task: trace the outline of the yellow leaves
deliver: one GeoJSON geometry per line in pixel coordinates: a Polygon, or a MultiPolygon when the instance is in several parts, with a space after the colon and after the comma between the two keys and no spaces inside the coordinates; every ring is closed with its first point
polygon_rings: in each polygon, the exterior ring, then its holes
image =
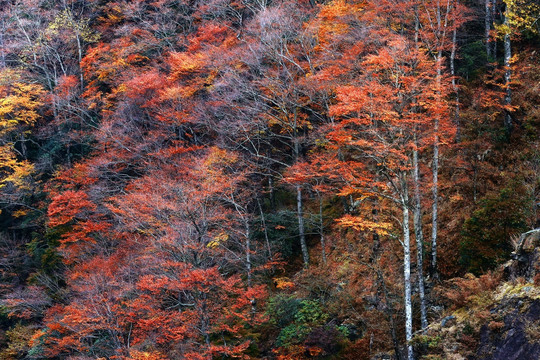
{"type": "Polygon", "coordinates": [[[227,233],[223,232],[215,236],[212,241],[211,241],[207,244],[207,248],[214,248],[218,247],[221,243],[225,242],[229,239],[229,235],[227,233]]]}
{"type": "Polygon", "coordinates": [[[495,28],[497,33],[499,36],[500,37],[504,37],[502,36],[508,35],[512,33],[511,27],[505,24],[495,24],[495,28]]]}
{"type": "Polygon", "coordinates": [[[29,127],[35,124],[40,117],[39,109],[43,106],[42,98],[45,92],[43,88],[36,84],[22,82],[22,77],[20,73],[16,71],[8,69],[3,69],[0,73],[0,136],[2,139],[2,146],[0,146],[0,187],[4,187],[8,182],[21,189],[28,189],[28,179],[34,171],[34,166],[27,161],[18,159],[15,150],[15,141],[22,140],[27,132],[29,127]]]}
{"type": "Polygon", "coordinates": [[[12,149],[13,144],[9,144],[0,147],[0,166],[2,177],[0,177],[0,188],[5,186],[7,183],[11,183],[16,186],[22,189],[28,189],[26,179],[31,176],[34,171],[34,166],[27,161],[18,161],[12,149]]]}
{"type": "Polygon", "coordinates": [[[125,93],[127,91],[127,87],[125,83],[120,84],[115,90],[115,93],[119,94],[120,93],[125,93]]]}
{"type": "Polygon", "coordinates": [[[234,164],[237,160],[237,155],[224,149],[216,147],[212,147],[204,163],[205,166],[209,168],[209,170],[216,167],[219,168],[225,167],[225,166],[234,164]]]}
{"type": "Polygon", "coordinates": [[[89,25],[89,20],[85,19],[81,20],[75,20],[72,13],[68,8],[58,14],[55,19],[51,22],[45,31],[45,36],[53,36],[64,35],[66,30],[70,30],[74,32],[77,37],[88,43],[97,42],[99,39],[99,34],[92,31],[89,25]]]}
{"type": "Polygon", "coordinates": [[[30,213],[31,212],[27,209],[20,209],[22,210],[18,210],[13,213],[12,216],[16,218],[23,217],[30,213]]]}
{"type": "Polygon", "coordinates": [[[41,86],[34,84],[25,84],[21,82],[16,82],[12,84],[0,86],[0,136],[11,130],[20,123],[27,125],[32,125],[38,120],[40,116],[38,112],[39,108],[43,105],[41,98],[44,94],[44,90],[41,86]]]}
{"type": "Polygon", "coordinates": [[[18,162],[13,160],[12,164],[6,166],[11,170],[11,174],[4,178],[0,182],[0,187],[4,185],[9,182],[16,186],[20,189],[24,189],[28,190],[29,188],[26,181],[32,174],[34,171],[34,166],[27,161],[22,161],[18,162]]]}
{"type": "Polygon", "coordinates": [[[497,26],[496,28],[499,34],[511,34],[511,27],[522,31],[528,31],[534,34],[538,34],[540,30],[538,22],[540,18],[540,5],[537,1],[525,0],[503,0],[506,4],[507,9],[505,12],[509,26],[503,25],[497,26]]]}
{"type": "Polygon", "coordinates": [[[144,352],[142,351],[130,350],[130,356],[129,360],[164,360],[167,358],[158,352],[154,351],[149,352],[145,351],[144,352]]]}
{"type": "Polygon", "coordinates": [[[345,216],[337,220],[338,224],[343,227],[352,228],[357,231],[368,232],[374,232],[381,236],[384,236],[389,234],[392,227],[391,223],[379,221],[373,221],[360,216],[345,215],[345,216]]]}
{"type": "Polygon", "coordinates": [[[287,277],[279,277],[273,279],[275,285],[277,289],[284,290],[289,290],[294,288],[295,286],[295,284],[287,277]]]}

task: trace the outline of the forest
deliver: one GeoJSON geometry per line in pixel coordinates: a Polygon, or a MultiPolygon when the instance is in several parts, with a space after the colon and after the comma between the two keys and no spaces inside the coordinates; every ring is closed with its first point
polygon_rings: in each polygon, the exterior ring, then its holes
{"type": "Polygon", "coordinates": [[[540,1],[531,0],[0,0],[0,359],[107,360],[343,359],[348,360],[489,360],[538,360],[540,352],[540,1]]]}

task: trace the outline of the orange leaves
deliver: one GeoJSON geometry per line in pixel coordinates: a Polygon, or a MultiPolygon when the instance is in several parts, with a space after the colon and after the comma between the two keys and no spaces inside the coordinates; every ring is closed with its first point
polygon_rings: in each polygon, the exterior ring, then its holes
{"type": "Polygon", "coordinates": [[[369,100],[369,93],[365,92],[361,88],[354,86],[343,86],[336,89],[337,97],[339,102],[331,107],[329,114],[331,116],[338,116],[345,115],[361,110],[365,104],[367,104],[369,100]]]}
{"type": "Polygon", "coordinates": [[[76,191],[68,190],[61,194],[56,196],[53,198],[48,210],[49,224],[51,226],[57,226],[65,224],[76,219],[85,212],[96,209],[96,205],[90,201],[87,194],[81,191],[76,191]]]}
{"type": "Polygon", "coordinates": [[[190,41],[190,45],[187,50],[191,53],[197,52],[201,50],[203,46],[218,46],[222,44],[226,38],[228,34],[229,28],[221,24],[211,23],[206,23],[205,26],[199,28],[198,32],[196,33],[190,41]]]}
{"type": "Polygon", "coordinates": [[[320,47],[325,47],[331,45],[335,38],[346,33],[350,28],[350,19],[356,18],[363,9],[363,1],[356,1],[352,3],[341,0],[334,0],[321,8],[317,18],[318,27],[317,28],[320,47]]]}
{"type": "Polygon", "coordinates": [[[131,79],[120,85],[125,95],[136,104],[142,108],[148,108],[150,112],[159,108],[159,92],[166,84],[166,79],[164,75],[153,69],[152,71],[146,72],[131,79]]]}
{"type": "MultiPolygon", "coordinates": [[[[386,69],[392,69],[396,64],[396,59],[392,55],[387,48],[382,48],[377,54],[373,54],[367,55],[363,63],[365,65],[369,67],[373,70],[386,69]]],[[[386,46],[392,46],[392,42],[398,44],[401,49],[396,49],[399,51],[403,51],[405,48],[404,39],[397,40],[395,39],[386,46]]]]}
{"type": "Polygon", "coordinates": [[[201,70],[204,64],[204,55],[200,53],[191,54],[182,52],[183,53],[176,52],[172,52],[169,57],[169,63],[171,67],[171,71],[170,80],[176,80],[180,79],[184,76],[191,74],[194,74],[201,70]]]}

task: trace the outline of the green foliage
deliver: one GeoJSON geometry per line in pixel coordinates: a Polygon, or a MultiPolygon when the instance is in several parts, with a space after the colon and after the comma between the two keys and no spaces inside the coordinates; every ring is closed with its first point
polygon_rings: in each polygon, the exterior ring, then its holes
{"type": "Polygon", "coordinates": [[[284,327],[291,323],[294,320],[295,316],[299,309],[300,305],[300,300],[291,296],[282,294],[278,294],[268,300],[266,313],[270,316],[270,323],[279,327],[280,328],[284,327]]]}
{"type": "MultiPolygon", "coordinates": [[[[277,212],[265,214],[266,229],[269,240],[273,248],[282,255],[285,259],[298,254],[300,249],[298,239],[298,222],[296,212],[288,210],[282,210],[277,212]]],[[[264,229],[261,227],[254,232],[254,236],[260,241],[265,241],[264,229]]],[[[311,222],[306,222],[306,231],[308,234],[311,230],[309,226],[311,222]]],[[[261,223],[260,218],[258,223],[261,223]]]]}
{"type": "Polygon", "coordinates": [[[19,323],[14,326],[14,327],[5,332],[8,339],[8,346],[0,352],[0,358],[4,360],[12,360],[19,359],[23,358],[29,349],[29,342],[34,332],[33,328],[30,326],[26,326],[19,323]]]}
{"type": "Polygon", "coordinates": [[[298,322],[311,325],[316,325],[324,323],[328,319],[328,314],[324,313],[321,308],[320,304],[316,301],[312,300],[303,300],[300,304],[300,308],[295,317],[295,321],[298,322]]]}
{"type": "Polygon", "coordinates": [[[338,325],[336,329],[342,334],[342,336],[346,338],[350,336],[351,334],[351,332],[348,326],[344,325],[340,325],[339,327],[338,325]]]}
{"type": "Polygon", "coordinates": [[[28,351],[28,356],[26,357],[33,359],[40,359],[45,357],[45,343],[46,337],[43,330],[39,330],[42,335],[36,338],[34,337],[35,340],[33,341],[31,345],[32,345],[28,351]]]}
{"type": "Polygon", "coordinates": [[[39,267],[43,271],[47,274],[51,274],[55,273],[62,263],[61,257],[57,250],[60,243],[61,236],[70,229],[69,224],[50,228],[43,236],[35,232],[31,241],[26,244],[28,253],[30,254],[35,262],[39,267]]]}
{"type": "Polygon", "coordinates": [[[488,61],[493,61],[493,59],[488,59],[486,53],[484,44],[480,41],[476,41],[463,45],[460,50],[460,58],[457,62],[457,73],[466,79],[470,80],[474,79],[485,71],[485,66],[488,61]]]}
{"type": "Polygon", "coordinates": [[[416,346],[420,346],[425,347],[429,349],[433,349],[438,347],[441,343],[441,338],[439,335],[435,336],[421,335],[417,335],[419,336],[414,337],[413,341],[416,346]]]}
{"type": "MultiPolygon", "coordinates": [[[[307,300],[300,300],[292,296],[282,295],[278,295],[269,299],[267,309],[267,313],[270,317],[270,322],[281,329],[276,342],[278,346],[288,347],[289,346],[302,343],[314,329],[318,328],[324,325],[328,319],[329,315],[324,312],[318,301],[306,299],[307,300]]],[[[344,334],[349,330],[344,327],[337,328],[340,333],[344,334]]]]}
{"type": "Polygon", "coordinates": [[[460,246],[460,262],[466,271],[478,275],[492,269],[502,261],[506,260],[511,250],[509,239],[511,235],[523,232],[527,229],[526,222],[530,199],[528,199],[527,191],[519,181],[513,181],[495,196],[487,197],[480,202],[480,206],[465,222],[463,227],[462,240],[460,246]]]}

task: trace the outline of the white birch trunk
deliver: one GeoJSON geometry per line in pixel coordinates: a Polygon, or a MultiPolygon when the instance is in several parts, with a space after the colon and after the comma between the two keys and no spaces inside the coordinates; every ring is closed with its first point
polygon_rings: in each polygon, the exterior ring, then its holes
{"type": "MultiPolygon", "coordinates": [[[[434,123],[434,138],[433,149],[432,182],[433,180],[432,189],[432,216],[431,257],[431,274],[434,279],[438,278],[437,269],[437,265],[438,217],[438,181],[439,159],[439,118],[436,116],[434,123]]],[[[437,56],[437,85],[439,89],[441,85],[442,67],[442,51],[439,49],[437,56]]],[[[438,95],[440,98],[440,91],[438,90],[438,95]]]]}
{"type": "Polygon", "coordinates": [[[303,213],[302,193],[301,186],[297,184],[296,188],[297,192],[297,212],[299,231],[299,235],[304,265],[307,268],[309,264],[309,253],[307,247],[305,235],[305,231],[303,213]]]}
{"type": "Polygon", "coordinates": [[[421,321],[421,325],[422,329],[426,329],[428,325],[425,297],[425,288],[423,270],[423,245],[424,243],[423,236],[421,202],[419,180],[418,150],[414,150],[413,155],[413,161],[414,199],[415,197],[414,215],[413,219],[417,252],[417,271],[419,295],[420,299],[421,321]]]}
{"type": "Polygon", "coordinates": [[[404,294],[405,316],[405,332],[407,345],[407,360],[414,360],[413,348],[411,343],[413,331],[412,330],[412,308],[411,285],[411,271],[410,266],[411,262],[410,255],[410,232],[409,225],[410,217],[408,208],[409,204],[406,181],[402,180],[402,189],[403,193],[402,201],[403,221],[402,225],[403,231],[404,265],[404,294]]]}

